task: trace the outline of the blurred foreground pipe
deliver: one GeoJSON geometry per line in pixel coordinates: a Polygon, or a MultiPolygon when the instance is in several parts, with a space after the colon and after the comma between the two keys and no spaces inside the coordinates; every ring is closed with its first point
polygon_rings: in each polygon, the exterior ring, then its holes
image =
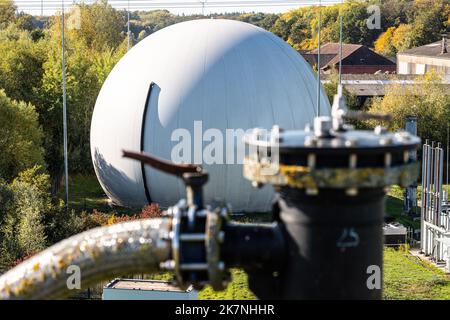
{"type": "Polygon", "coordinates": [[[125,274],[134,273],[146,273],[158,270],[160,262],[168,259],[170,255],[170,242],[160,240],[170,232],[170,219],[148,219],[138,221],[128,222],[90,230],[67,239],[49,248],[14,268],[0,277],[0,299],[53,299],[64,298],[76,292],[68,289],[67,282],[71,283],[70,278],[78,267],[80,271],[82,288],[86,288],[90,285],[125,274]]]}

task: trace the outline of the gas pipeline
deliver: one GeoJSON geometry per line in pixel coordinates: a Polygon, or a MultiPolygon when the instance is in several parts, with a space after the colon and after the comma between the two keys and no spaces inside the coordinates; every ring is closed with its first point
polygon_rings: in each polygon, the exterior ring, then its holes
{"type": "Polygon", "coordinates": [[[225,203],[214,206],[204,203],[203,191],[209,176],[200,166],[172,163],[147,154],[124,151],[124,156],[181,178],[186,186],[186,198],[164,211],[162,218],[130,222],[92,230],[62,241],[0,276],[0,299],[36,299],[63,298],[71,293],[65,286],[65,266],[73,264],[80,266],[84,286],[128,272],[153,272],[160,269],[173,271],[176,285],[184,289],[192,284],[197,290],[209,285],[215,290],[223,290],[230,281],[230,268],[242,268],[248,275],[250,289],[261,299],[382,299],[382,288],[367,285],[371,270],[383,268],[383,223],[387,188],[392,185],[409,186],[418,178],[418,162],[410,155],[419,147],[420,139],[406,132],[391,133],[379,125],[373,130],[356,130],[344,121],[348,119],[365,120],[388,120],[388,117],[346,110],[341,89],[334,102],[331,117],[316,117],[312,126],[300,131],[284,131],[276,126],[268,133],[256,128],[244,138],[249,151],[244,163],[244,176],[257,187],[267,184],[274,185],[278,196],[273,208],[271,224],[233,222],[230,218],[230,210],[225,203]]]}

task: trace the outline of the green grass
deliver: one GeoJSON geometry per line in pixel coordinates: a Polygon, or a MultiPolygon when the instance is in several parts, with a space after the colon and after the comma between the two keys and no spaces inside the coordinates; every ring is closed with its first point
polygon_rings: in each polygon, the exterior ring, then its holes
{"type": "MultiPolygon", "coordinates": [[[[441,271],[429,264],[419,260],[404,251],[387,248],[384,253],[384,298],[389,300],[404,299],[440,299],[450,299],[450,279],[441,271]]],[[[129,209],[110,208],[106,201],[106,196],[97,181],[95,177],[73,176],[70,180],[70,206],[77,210],[91,211],[95,209],[105,212],[132,213],[129,209]]],[[[200,299],[208,300],[255,299],[255,295],[248,289],[247,274],[241,270],[232,269],[232,281],[223,292],[215,292],[209,286],[198,293],[200,299]]],[[[393,187],[390,192],[386,204],[388,214],[404,225],[417,227],[417,222],[402,214],[403,202],[403,190],[398,187],[393,187]]],[[[256,221],[265,221],[270,220],[270,214],[250,214],[236,219],[241,222],[256,221]]],[[[149,276],[154,279],[167,280],[173,278],[171,273],[163,272],[149,276]]]]}
{"type": "MultiPolygon", "coordinates": [[[[442,271],[430,264],[420,260],[402,250],[397,250],[390,248],[386,248],[384,252],[384,283],[383,298],[387,300],[450,300],[450,280],[442,271]]],[[[207,288],[201,291],[199,295],[199,299],[212,300],[229,300],[238,299],[240,300],[257,299],[248,288],[246,273],[241,270],[232,270],[233,280],[224,292],[214,292],[211,288],[207,288]]]]}
{"type": "Polygon", "coordinates": [[[410,216],[403,214],[403,208],[404,190],[398,186],[394,186],[390,188],[386,202],[386,214],[405,226],[410,227],[416,229],[420,228],[420,221],[414,221],[410,216]]]}
{"type": "Polygon", "coordinates": [[[450,280],[443,272],[432,265],[406,253],[404,251],[387,248],[384,253],[384,299],[391,300],[446,300],[450,299],[450,280]]]}
{"type": "Polygon", "coordinates": [[[231,273],[232,273],[232,281],[224,291],[218,292],[214,291],[212,288],[208,287],[199,292],[199,300],[255,300],[256,298],[252,292],[248,289],[248,285],[247,276],[245,272],[241,270],[237,269],[233,269],[231,273]]]}
{"type": "MultiPolygon", "coordinates": [[[[134,214],[138,212],[139,210],[116,207],[111,207],[108,203],[108,199],[95,176],[88,176],[74,175],[69,178],[69,207],[78,211],[83,211],[92,212],[95,208],[95,210],[107,213],[134,214]]],[[[64,198],[64,189],[60,189],[60,197],[64,198]]]]}
{"type": "MultiPolygon", "coordinates": [[[[387,300],[450,300],[450,280],[443,272],[432,265],[417,258],[402,250],[397,250],[390,248],[386,248],[384,252],[384,283],[383,298],[387,300]]],[[[218,292],[213,291],[210,287],[203,289],[199,294],[199,299],[204,300],[252,300],[257,298],[254,295],[248,288],[247,275],[242,270],[232,269],[232,281],[224,291],[218,292]]],[[[165,280],[172,280],[172,274],[166,272],[148,276],[152,279],[165,280]]]]}

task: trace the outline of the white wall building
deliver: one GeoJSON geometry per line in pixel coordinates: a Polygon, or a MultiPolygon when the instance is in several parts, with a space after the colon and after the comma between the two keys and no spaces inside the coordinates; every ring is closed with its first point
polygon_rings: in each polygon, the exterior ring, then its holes
{"type": "Polygon", "coordinates": [[[444,37],[442,41],[433,43],[423,46],[407,50],[397,55],[397,74],[411,74],[422,75],[434,70],[439,74],[446,75],[450,75],[450,48],[446,38],[444,37]]]}

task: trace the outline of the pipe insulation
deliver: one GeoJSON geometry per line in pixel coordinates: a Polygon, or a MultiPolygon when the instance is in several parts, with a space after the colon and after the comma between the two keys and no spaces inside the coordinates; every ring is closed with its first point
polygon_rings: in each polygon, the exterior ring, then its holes
{"type": "Polygon", "coordinates": [[[171,220],[158,218],[135,221],[97,228],[87,231],[64,240],[45,250],[4,274],[0,278],[0,299],[62,299],[76,292],[69,290],[68,283],[75,271],[79,271],[81,287],[86,288],[90,285],[119,276],[132,273],[147,273],[157,271],[161,262],[170,258],[170,241],[165,241],[170,231],[171,220]]]}

